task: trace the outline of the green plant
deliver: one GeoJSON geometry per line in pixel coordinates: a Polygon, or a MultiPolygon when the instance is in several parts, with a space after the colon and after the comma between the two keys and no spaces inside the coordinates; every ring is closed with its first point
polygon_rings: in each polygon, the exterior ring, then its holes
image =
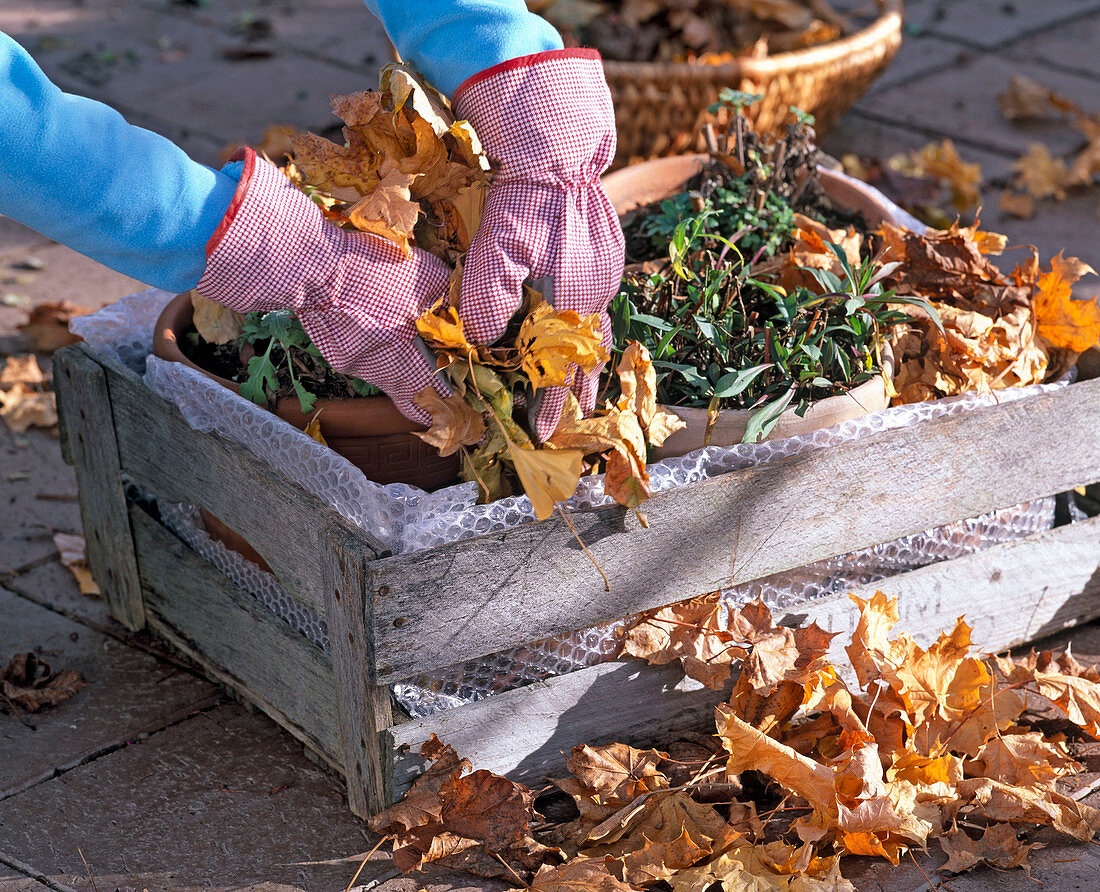
{"type": "Polygon", "coordinates": [[[900,298],[882,284],[898,266],[870,253],[862,238],[860,263],[854,265],[840,246],[830,243],[817,258],[823,268],[803,268],[785,256],[798,229],[824,223],[825,230],[859,221],[832,207],[817,182],[817,151],[813,142],[812,117],[792,107],[793,121],[782,138],[773,141],[754,132],[743,111],[760,96],[724,89],[712,111],[727,105],[734,113],[721,140],[709,127],[706,132],[712,160],[682,191],[639,213],[625,223],[631,262],[610,309],[616,346],[636,340],[647,346],[658,374],[657,400],[668,405],[706,407],[712,417],[722,408],[752,409],[745,442],[766,438],[788,406],[802,416],[812,401],[842,393],[879,374],[882,337],[887,329],[908,319],[895,305],[905,303],[918,304],[939,323],[931,306],[921,298],[900,298]]]}
{"type": "Polygon", "coordinates": [[[243,353],[254,353],[247,360],[246,377],[241,383],[241,394],[257,404],[266,406],[273,402],[280,390],[289,386],[298,399],[302,413],[312,413],[318,395],[315,388],[307,389],[306,383],[316,385],[333,376],[343,378],[354,393],[360,396],[370,396],[381,393],[376,387],[354,377],[338,375],[328,364],[302,327],[297,317],[285,310],[247,313],[236,345],[243,353]]]}

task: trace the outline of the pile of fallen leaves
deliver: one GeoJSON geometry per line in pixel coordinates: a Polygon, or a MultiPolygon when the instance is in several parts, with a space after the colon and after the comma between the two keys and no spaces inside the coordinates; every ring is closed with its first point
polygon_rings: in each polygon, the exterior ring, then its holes
{"type": "Polygon", "coordinates": [[[956,224],[943,231],[929,230],[923,235],[884,223],[879,232],[888,250],[888,260],[900,262],[888,281],[898,295],[915,294],[927,298],[937,312],[942,328],[917,307],[901,307],[912,323],[896,327],[888,336],[895,356],[894,402],[911,403],[975,390],[980,392],[1041,382],[1057,376],[1074,364],[1078,355],[1100,344],[1100,305],[1094,300],[1073,300],[1072,286],[1080,277],[1096,272],[1077,258],[1056,255],[1048,269],[1041,268],[1036,249],[1007,275],[988,258],[1005,251],[1007,237],[956,224]]]}
{"type": "Polygon", "coordinates": [[[393,840],[394,864],[405,872],[429,863],[507,879],[539,892],[564,889],[621,892],[661,883],[677,892],[702,892],[717,884],[726,890],[852,890],[840,873],[843,855],[881,856],[895,864],[910,850],[937,840],[949,859],[939,870],[954,874],[984,863],[1000,868],[1025,867],[1032,844],[1020,839],[1019,832],[1039,825],[1086,842],[1100,826],[1100,812],[1059,791],[1057,781],[1080,770],[1063,735],[1036,730],[1033,712],[1053,705],[1088,736],[1100,734],[1100,674],[1077,663],[1068,652],[1056,658],[1048,652],[1017,660],[976,655],[964,620],[924,649],[905,634],[887,637],[898,619],[897,602],[879,593],[866,601],[852,596],[861,614],[847,651],[850,668],[846,677],[830,657],[831,635],[815,625],[799,629],[777,626],[762,602],[726,611],[714,595],[642,615],[627,632],[622,651],[661,664],[680,659],[687,674],[731,695],[716,709],[715,734],[669,754],[617,744],[574,747],[566,763],[571,776],[552,781],[574,804],[571,814],[550,819],[535,810],[535,791],[472,766],[434,736],[421,751],[433,764],[414,783],[404,800],[372,819],[371,828],[393,840]]]}
{"type": "Polygon", "coordinates": [[[1064,120],[1084,137],[1086,144],[1071,159],[1054,157],[1044,143],[1033,143],[1027,152],[1015,162],[1016,177],[1010,188],[1002,193],[999,203],[1001,211],[1028,220],[1036,214],[1036,202],[1048,199],[1063,201],[1070,192],[1083,190],[1093,186],[1095,175],[1100,172],[1100,112],[1086,112],[1071,100],[1022,75],[1013,75],[1005,92],[998,96],[1002,114],[1009,121],[1064,120]]]}
{"type": "Polygon", "coordinates": [[[635,62],[693,62],[716,65],[747,55],[760,57],[829,42],[856,29],[854,25],[825,0],[527,0],[528,8],[550,21],[562,34],[567,45],[595,46],[606,59],[635,62]]]}
{"type": "Polygon", "coordinates": [[[620,395],[616,401],[598,408],[594,418],[584,418],[574,394],[568,393],[560,422],[548,442],[537,443],[526,407],[546,387],[571,385],[576,374],[589,374],[610,358],[602,346],[599,314],[582,318],[573,311],[556,311],[536,290],[528,288],[526,302],[508,332],[491,347],[472,345],[465,337],[454,294],[450,306],[438,305],[418,321],[419,332],[438,357],[438,366],[455,392],[444,400],[430,387],[418,399],[418,404],[432,415],[432,427],[419,437],[437,447],[444,456],[461,451],[464,478],[478,483],[481,501],[489,502],[521,490],[528,495],[539,520],[550,516],[556,503],[572,497],[582,475],[604,471],[604,492],[620,504],[637,509],[650,494],[646,469],[647,444],[659,445],[684,423],[656,406],[656,374],[645,348],[636,343],[627,346],[616,368],[620,395]]]}
{"type": "Polygon", "coordinates": [[[846,152],[840,159],[846,173],[873,185],[894,202],[927,224],[943,229],[948,227],[960,215],[973,217],[981,203],[980,189],[982,174],[980,165],[964,161],[951,139],[946,139],[939,143],[931,142],[918,149],[895,154],[883,160],[846,152]]]}

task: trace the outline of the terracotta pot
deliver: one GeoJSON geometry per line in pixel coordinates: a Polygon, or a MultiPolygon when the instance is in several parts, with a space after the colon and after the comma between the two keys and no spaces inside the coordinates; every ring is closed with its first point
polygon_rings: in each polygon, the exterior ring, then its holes
{"type": "MultiPolygon", "coordinates": [[[[658,201],[683,191],[688,181],[704,168],[708,156],[699,154],[677,156],[646,161],[608,174],[603,180],[606,191],[620,217],[639,207],[658,201]]],[[[778,439],[804,434],[885,409],[889,403],[883,378],[877,377],[861,384],[848,393],[816,401],[801,418],[791,408],[784,412],[766,439],[778,439]]],[[[827,195],[838,205],[861,214],[872,227],[886,221],[912,226],[916,222],[873,187],[823,168],[819,168],[819,179],[827,195]]],[[[679,456],[703,447],[707,418],[706,409],[664,406],[686,422],[686,427],[670,436],[654,453],[657,459],[679,456]]],[[[740,443],[752,412],[748,410],[722,410],[711,432],[709,445],[730,446],[740,443]]],[[[886,349],[883,356],[883,364],[888,374],[893,374],[893,356],[886,349]]]]}
{"type": "MultiPolygon", "coordinates": [[[[441,458],[435,449],[412,434],[427,428],[404,417],[387,397],[380,396],[342,399],[319,399],[315,407],[324,409],[320,417],[321,432],[330,447],[364,472],[368,479],[383,484],[403,481],[427,490],[436,489],[457,481],[460,466],[457,456],[441,458]]],[[[154,334],[154,354],[160,358],[188,365],[239,394],[239,385],[201,368],[185,356],[179,347],[179,340],[192,325],[193,307],[189,294],[181,294],[172,299],[159,317],[154,334]]],[[[297,399],[282,398],[275,405],[274,414],[303,430],[309,419],[301,412],[297,399]]]]}

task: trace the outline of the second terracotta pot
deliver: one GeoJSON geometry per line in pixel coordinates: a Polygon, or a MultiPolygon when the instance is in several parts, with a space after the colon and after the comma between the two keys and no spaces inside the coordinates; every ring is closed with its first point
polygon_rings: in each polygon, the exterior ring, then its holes
{"type": "MultiPolygon", "coordinates": [[[[690,180],[703,169],[708,160],[707,155],[693,154],[646,161],[608,174],[602,181],[608,195],[620,216],[640,207],[662,200],[683,191],[690,180]]],[[[815,401],[801,417],[791,408],[784,412],[766,439],[779,439],[808,433],[885,409],[889,405],[884,379],[880,376],[860,384],[847,393],[815,401]]],[[[905,226],[916,222],[871,186],[821,167],[818,177],[828,197],[839,206],[862,215],[869,225],[876,226],[886,221],[905,226]]],[[[679,456],[704,447],[708,412],[703,408],[663,406],[683,420],[687,426],[669,437],[653,454],[656,459],[679,456]]],[[[732,446],[741,442],[752,412],[748,410],[721,410],[710,435],[709,446],[732,446]]],[[[893,355],[885,348],[882,359],[886,374],[893,374],[893,355]]]]}

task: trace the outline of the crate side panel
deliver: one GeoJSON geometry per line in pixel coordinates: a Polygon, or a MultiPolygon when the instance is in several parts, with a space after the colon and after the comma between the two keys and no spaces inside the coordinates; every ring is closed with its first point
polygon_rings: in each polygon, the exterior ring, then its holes
{"type": "Polygon", "coordinates": [[[336,768],[343,768],[336,686],[330,657],[238,588],[136,506],[130,508],[139,554],[139,566],[152,626],[207,669],[215,678],[230,685],[336,768]]]}
{"type": "Polygon", "coordinates": [[[416,753],[433,732],[479,769],[488,769],[526,783],[541,785],[543,778],[564,775],[565,758],[572,747],[585,742],[594,745],[610,742],[645,743],[666,732],[713,726],[713,707],[729,697],[729,693],[703,689],[685,690],[678,666],[650,667],[638,662],[610,662],[496,695],[469,705],[394,726],[389,732],[395,746],[394,789],[400,797],[425,764],[416,753]]]}
{"type": "MultiPolygon", "coordinates": [[[[113,375],[111,383],[119,449],[123,470],[156,496],[205,508],[245,538],[263,556],[292,595],[322,615],[325,609],[319,541],[322,524],[317,521],[335,514],[327,505],[270,469],[245,450],[214,435],[193,430],[171,404],[149,391],[141,382],[113,375]]],[[[360,545],[371,557],[378,553],[364,532],[357,531],[360,545]]]]}
{"type": "Polygon", "coordinates": [[[61,413],[65,420],[65,437],[78,482],[82,525],[85,533],[89,566],[103,593],[111,614],[130,630],[138,630],[145,625],[144,607],[120,466],[121,460],[113,422],[112,407],[106,371],[80,349],[69,348],[56,353],[54,379],[61,413]]]}
{"type": "MultiPolygon", "coordinates": [[[[564,769],[564,757],[574,745],[617,740],[642,745],[659,744],[661,734],[708,728],[714,716],[710,709],[728,695],[703,689],[687,693],[675,689],[683,680],[677,667],[651,667],[632,662],[604,664],[498,695],[470,705],[395,726],[390,732],[396,746],[395,789],[400,796],[423,765],[416,750],[433,732],[480,768],[487,768],[533,784],[564,769]]],[[[973,638],[984,652],[997,652],[1100,616],[1100,521],[1098,517],[959,559],[912,571],[857,590],[856,595],[869,599],[878,589],[898,598],[899,627],[925,647],[963,615],[974,629],[973,638]]],[[[830,657],[850,682],[854,683],[844,650],[858,622],[859,609],[846,593],[774,614],[783,625],[817,622],[826,630],[842,633],[832,642],[830,657]]]]}
{"type": "Polygon", "coordinates": [[[572,520],[580,537],[610,579],[610,593],[567,526],[558,518],[375,563],[375,650],[381,681],[393,680],[698,595],[1100,479],[1100,379],[1001,405],[930,421],[714,478],[699,484],[655,495],[645,506],[651,528],[641,529],[632,512],[613,506],[576,514],[572,520]]]}

